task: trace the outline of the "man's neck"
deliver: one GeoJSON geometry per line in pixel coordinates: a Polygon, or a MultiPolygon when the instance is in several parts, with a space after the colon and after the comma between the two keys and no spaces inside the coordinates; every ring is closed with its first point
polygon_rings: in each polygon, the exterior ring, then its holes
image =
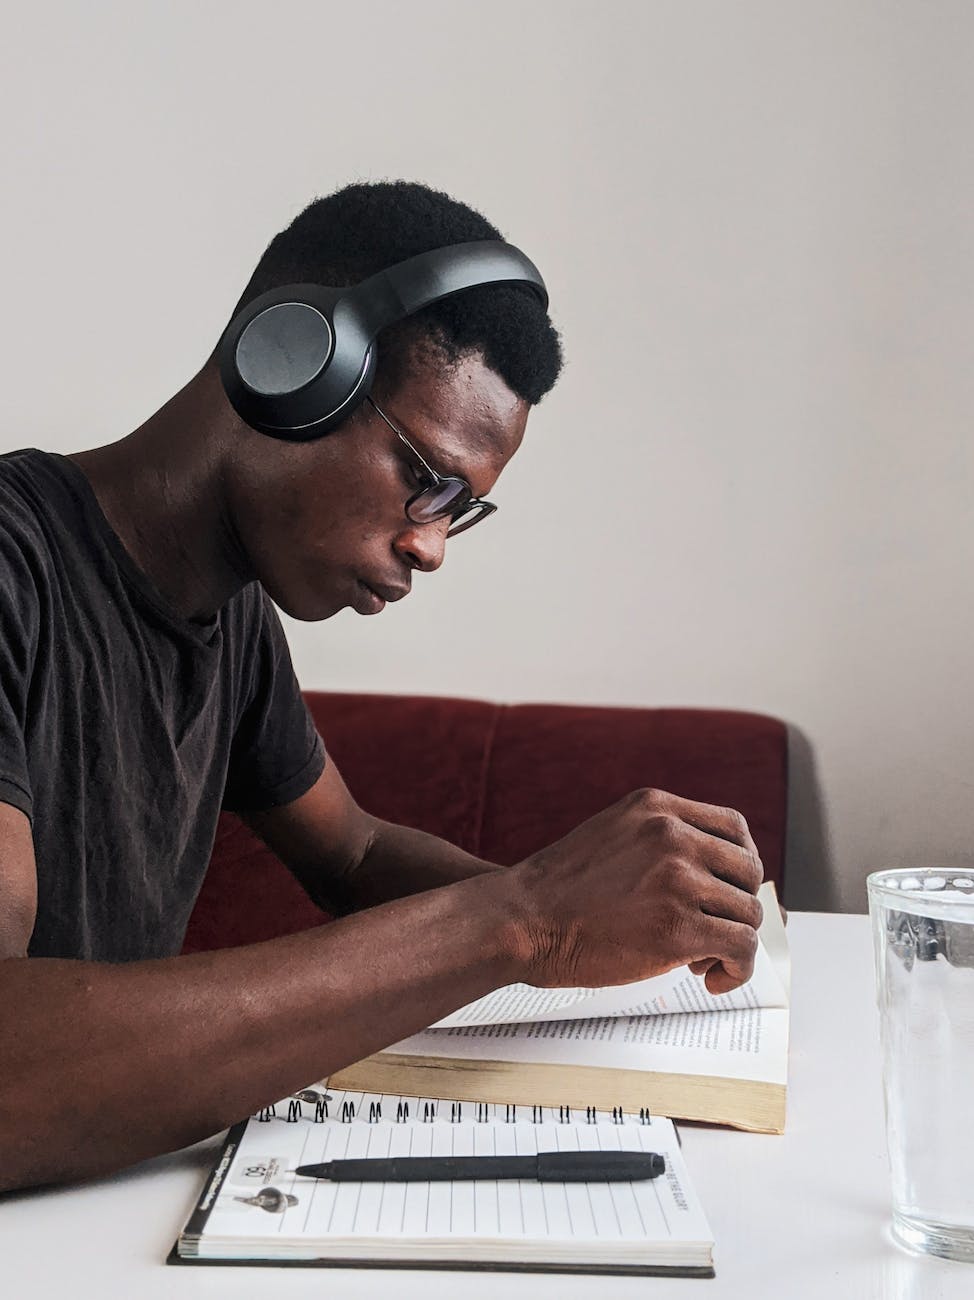
{"type": "Polygon", "coordinates": [[[233,418],[226,405],[215,369],[207,367],[140,427],[119,442],[68,457],[86,474],[101,508],[131,558],[180,616],[201,621],[210,617],[253,578],[229,517],[222,481],[222,469],[233,418]]]}

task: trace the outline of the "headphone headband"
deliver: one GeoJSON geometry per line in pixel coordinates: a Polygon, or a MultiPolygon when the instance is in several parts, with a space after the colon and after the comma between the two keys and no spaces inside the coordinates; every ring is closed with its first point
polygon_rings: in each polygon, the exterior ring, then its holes
{"type": "Polygon", "coordinates": [[[498,241],[477,241],[424,252],[376,273],[348,291],[373,330],[373,338],[383,328],[397,320],[420,311],[429,304],[470,288],[493,283],[518,283],[530,288],[536,295],[545,309],[548,305],[548,295],[540,274],[532,262],[514,246],[498,241]]]}
{"type": "Polygon", "coordinates": [[[237,313],[225,331],[218,348],[220,372],[227,395],[238,414],[254,429],[285,440],[306,441],[322,436],[344,420],[368,396],[376,364],[374,340],[381,330],[435,302],[478,285],[508,283],[525,285],[547,309],[548,294],[537,268],[519,249],[496,239],[453,245],[424,252],[382,270],[355,285],[343,288],[306,284],[284,286],[258,296],[237,313]]]}

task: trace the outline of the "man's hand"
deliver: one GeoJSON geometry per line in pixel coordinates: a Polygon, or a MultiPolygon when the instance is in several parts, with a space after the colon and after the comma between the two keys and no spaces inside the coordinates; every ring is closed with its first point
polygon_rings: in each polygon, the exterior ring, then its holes
{"type": "Polygon", "coordinates": [[[508,873],[515,911],[517,940],[527,982],[546,987],[617,985],[647,978],[685,964],[704,978],[711,993],[727,992],[745,982],[752,973],[762,909],[755,895],[763,877],[763,867],[743,816],[731,810],[685,800],[663,792],[641,789],[588,820],[559,841],[524,860],[508,873]]]}

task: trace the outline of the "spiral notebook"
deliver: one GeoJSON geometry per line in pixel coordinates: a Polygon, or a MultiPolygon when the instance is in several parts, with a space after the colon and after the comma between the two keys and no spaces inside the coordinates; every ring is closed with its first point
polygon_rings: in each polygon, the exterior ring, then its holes
{"type": "Polygon", "coordinates": [[[536,1106],[521,1107],[356,1093],[321,1087],[300,1092],[230,1130],[219,1158],[170,1257],[171,1263],[244,1264],[611,1273],[713,1277],[713,1236],[689,1180],[673,1123],[663,1117],[536,1106]],[[336,1183],[306,1179],[291,1172],[299,1165],[353,1157],[534,1154],[540,1151],[582,1149],[657,1151],[665,1157],[666,1174],[643,1182],[541,1183],[527,1180],[413,1183],[336,1183]]]}

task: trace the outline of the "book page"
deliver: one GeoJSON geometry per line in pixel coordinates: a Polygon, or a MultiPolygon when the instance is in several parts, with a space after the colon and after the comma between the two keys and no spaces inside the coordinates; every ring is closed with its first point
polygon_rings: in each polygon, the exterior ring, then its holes
{"type": "Polygon", "coordinates": [[[718,995],[709,993],[702,977],[693,975],[685,966],[643,981],[605,988],[539,988],[521,983],[505,986],[457,1010],[429,1027],[436,1030],[461,1026],[524,1023],[541,1021],[697,1013],[725,1010],[746,1010],[757,1007],[787,1007],[789,998],[778,967],[783,946],[787,965],[787,946],[773,885],[767,883],[759,891],[765,914],[752,979],[735,991],[718,995]],[[779,962],[773,960],[764,942],[770,940],[779,962]]]}
{"type": "Polygon", "coordinates": [[[732,1010],[677,1013],[661,1016],[622,1016],[509,1024],[464,1026],[424,1031],[389,1048],[389,1053],[467,1060],[487,1060],[611,1068],[665,1073],[694,1074],[785,1084],[787,1080],[788,1008],[763,1008],[751,1006],[732,1010]]]}
{"type": "Polygon", "coordinates": [[[762,943],[773,965],[790,1004],[791,969],[786,928],[777,901],[777,896],[771,881],[761,887],[758,896],[761,900],[764,908],[764,919],[759,932],[762,943]]]}
{"type": "Polygon", "coordinates": [[[464,1102],[458,1110],[451,1103],[330,1090],[329,1118],[313,1123],[312,1112],[285,1099],[265,1122],[251,1120],[226,1164],[217,1193],[210,1193],[205,1222],[198,1225],[201,1258],[207,1256],[206,1241],[271,1243],[265,1257],[299,1242],[352,1242],[360,1255],[370,1242],[448,1242],[461,1257],[465,1244],[482,1240],[518,1243],[600,1241],[639,1244],[683,1242],[712,1243],[712,1233],[691,1187],[672,1123],[661,1117],[643,1123],[632,1117],[619,1124],[602,1111],[595,1116],[538,1108],[538,1123],[520,1119],[508,1123],[509,1107],[464,1102]],[[386,1183],[335,1183],[298,1177],[292,1171],[299,1165],[336,1159],[401,1156],[532,1155],[541,1151],[581,1150],[652,1150],[665,1156],[666,1175],[642,1182],[545,1183],[529,1180],[386,1183]]]}

